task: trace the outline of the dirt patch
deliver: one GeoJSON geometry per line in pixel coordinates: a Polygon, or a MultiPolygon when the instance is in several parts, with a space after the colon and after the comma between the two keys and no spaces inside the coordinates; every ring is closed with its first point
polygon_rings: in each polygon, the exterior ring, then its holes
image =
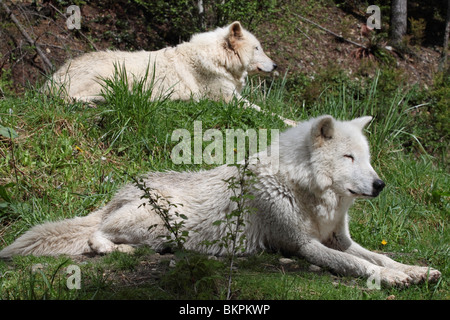
{"type": "MultiPolygon", "coordinates": [[[[90,51],[112,49],[130,50],[155,49],[154,43],[161,42],[157,36],[147,31],[141,14],[137,12],[133,15],[127,14],[120,5],[113,5],[108,8],[87,4],[81,6],[81,13],[82,21],[80,30],[67,28],[66,21],[70,15],[65,12],[67,8],[62,5],[47,1],[38,5],[34,2],[21,1],[20,3],[9,4],[9,7],[31,38],[40,46],[44,53],[56,68],[60,67],[65,61],[90,51]]],[[[26,88],[43,82],[46,75],[44,63],[33,47],[26,40],[4,10],[0,6],[0,44],[0,86],[19,93],[26,88]],[[7,79],[11,81],[6,83],[7,79]]]]}
{"type": "Polygon", "coordinates": [[[377,67],[383,63],[371,53],[363,55],[357,53],[363,49],[352,42],[369,48],[375,44],[382,49],[386,59],[390,59],[392,67],[396,69],[397,73],[404,73],[407,83],[430,86],[433,80],[433,74],[437,71],[441,48],[437,47],[409,46],[408,52],[399,52],[391,48],[386,41],[380,41],[378,30],[368,31],[365,27],[365,16],[348,14],[336,6],[331,5],[321,8],[315,13],[303,16],[318,25],[308,22],[295,13],[286,12],[280,15],[280,24],[284,23],[291,25],[287,27],[281,27],[275,24],[267,24],[262,28],[257,30],[258,36],[261,41],[280,66],[280,73],[288,72],[290,76],[302,73],[311,77],[324,70],[336,68],[343,70],[352,78],[359,78],[373,75],[377,67]],[[320,26],[342,37],[340,38],[320,28],[320,26]],[[286,30],[290,30],[288,35],[286,30]]]}
{"type": "MultiPolygon", "coordinates": [[[[164,276],[175,269],[181,258],[177,258],[174,254],[170,253],[158,254],[160,253],[151,253],[147,254],[138,254],[136,258],[136,262],[128,268],[120,268],[115,262],[111,264],[105,261],[106,256],[71,256],[72,262],[78,265],[89,264],[93,266],[101,266],[102,272],[102,277],[111,284],[111,289],[118,292],[123,288],[130,288],[154,286],[159,287],[164,276]]],[[[277,254],[264,253],[259,255],[236,257],[233,269],[236,272],[246,270],[252,270],[256,272],[271,273],[304,273],[331,274],[326,270],[310,264],[303,259],[283,257],[277,254]]],[[[214,267],[218,274],[223,273],[224,282],[228,271],[227,257],[205,256],[201,256],[201,259],[219,261],[223,264],[214,267]]],[[[181,268],[176,272],[186,272],[185,268],[181,268]]],[[[188,259],[195,259],[196,253],[188,259]]],[[[111,260],[121,260],[116,257],[111,260]]]]}

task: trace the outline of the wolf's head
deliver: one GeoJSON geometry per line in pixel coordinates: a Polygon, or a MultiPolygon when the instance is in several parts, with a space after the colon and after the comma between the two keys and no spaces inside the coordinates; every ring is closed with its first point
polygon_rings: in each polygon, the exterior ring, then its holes
{"type": "Polygon", "coordinates": [[[312,175],[316,179],[316,183],[319,188],[323,190],[330,188],[339,195],[350,197],[375,197],[384,189],[385,184],[379,177],[370,164],[370,155],[368,142],[362,131],[367,124],[371,121],[372,117],[363,117],[348,121],[343,122],[335,120],[330,116],[323,116],[313,120],[310,133],[310,144],[312,175]]]}
{"type": "Polygon", "coordinates": [[[234,22],[227,27],[226,44],[228,48],[234,54],[238,57],[242,66],[247,72],[251,73],[260,71],[261,72],[272,72],[277,66],[264,52],[260,43],[255,36],[243,28],[239,22],[234,22]]]}

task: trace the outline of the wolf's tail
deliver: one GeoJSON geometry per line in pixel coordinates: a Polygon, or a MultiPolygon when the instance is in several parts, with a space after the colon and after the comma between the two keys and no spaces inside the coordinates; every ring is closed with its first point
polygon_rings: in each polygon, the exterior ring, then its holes
{"type": "Polygon", "coordinates": [[[50,222],[35,226],[28,231],[7,247],[0,251],[0,258],[9,258],[15,255],[52,256],[62,254],[75,255],[92,252],[88,242],[89,238],[98,228],[102,218],[101,210],[84,217],[78,217],[57,222],[50,222]]]}

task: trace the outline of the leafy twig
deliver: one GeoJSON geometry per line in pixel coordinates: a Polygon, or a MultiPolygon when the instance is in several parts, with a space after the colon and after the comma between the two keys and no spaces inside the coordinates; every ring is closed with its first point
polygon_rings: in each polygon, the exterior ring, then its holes
{"type": "MultiPolygon", "coordinates": [[[[253,197],[249,192],[250,188],[254,183],[254,173],[248,169],[249,165],[249,159],[246,157],[243,164],[234,164],[229,166],[236,166],[238,170],[238,177],[234,176],[223,181],[228,182],[228,189],[232,190],[233,196],[229,199],[237,204],[237,208],[230,213],[226,215],[226,223],[228,230],[227,234],[222,239],[222,245],[226,246],[228,250],[229,266],[227,294],[227,300],[231,299],[231,293],[232,275],[234,264],[234,260],[236,255],[239,250],[243,251],[245,248],[245,235],[240,235],[240,234],[245,226],[245,217],[255,209],[246,206],[247,200],[253,199],[253,197]]],[[[218,221],[219,224],[225,221],[218,221]]]]}
{"type": "MultiPolygon", "coordinates": [[[[181,251],[184,250],[184,244],[187,239],[188,235],[188,230],[183,230],[184,222],[187,218],[184,214],[180,214],[179,212],[175,211],[173,214],[175,217],[183,219],[180,221],[173,221],[172,213],[170,212],[172,208],[177,208],[178,206],[182,206],[182,204],[175,204],[157,194],[156,192],[151,192],[154,190],[147,186],[145,182],[142,178],[138,180],[137,178],[132,177],[133,180],[138,189],[142,190],[145,194],[141,196],[141,199],[148,199],[148,203],[151,205],[155,212],[162,220],[167,230],[174,236],[174,241],[169,234],[166,238],[169,244],[175,242],[177,249],[181,251]],[[165,202],[168,205],[162,205],[161,200],[165,202]]],[[[155,226],[150,226],[149,229],[153,228],[155,226]]],[[[147,205],[145,203],[141,205],[147,205]]]]}

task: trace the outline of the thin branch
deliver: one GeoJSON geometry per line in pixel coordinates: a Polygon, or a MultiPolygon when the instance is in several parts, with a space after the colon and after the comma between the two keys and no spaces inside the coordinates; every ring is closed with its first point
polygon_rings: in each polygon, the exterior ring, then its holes
{"type": "Polygon", "coordinates": [[[298,27],[295,28],[304,35],[307,39],[311,41],[311,38],[304,32],[298,27]]]}
{"type": "Polygon", "coordinates": [[[367,47],[361,44],[345,38],[343,36],[339,35],[332,31],[310,20],[306,18],[295,13],[291,13],[293,14],[299,18],[321,29],[322,30],[327,32],[331,34],[340,40],[341,40],[345,41],[362,48],[367,49],[367,47]]]}
{"type": "Polygon", "coordinates": [[[28,42],[33,46],[34,46],[36,51],[43,61],[45,65],[45,67],[44,65],[46,71],[53,70],[54,66],[53,65],[41,49],[39,45],[29,36],[25,29],[6,4],[4,3],[0,0],[0,2],[8,15],[15,24],[19,30],[28,42]]]}
{"type": "MultiPolygon", "coordinates": [[[[95,51],[98,51],[98,49],[95,45],[81,30],[77,30],[80,35],[93,47],[95,51]]],[[[62,12],[52,4],[50,3],[48,4],[56,11],[60,14],[67,19],[67,15],[62,12]]]]}

